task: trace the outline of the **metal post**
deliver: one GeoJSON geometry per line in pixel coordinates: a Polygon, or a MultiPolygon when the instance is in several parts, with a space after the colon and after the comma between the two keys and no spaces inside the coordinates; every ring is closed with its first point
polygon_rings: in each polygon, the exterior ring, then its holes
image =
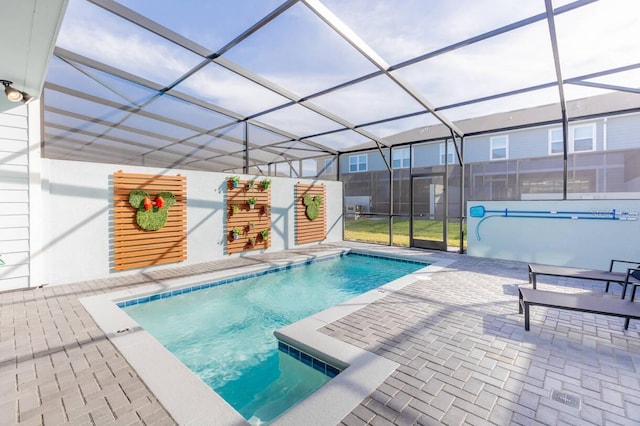
{"type": "MultiPolygon", "coordinates": [[[[390,181],[390,187],[389,194],[391,198],[393,193],[393,174],[392,167],[387,160],[380,145],[376,140],[377,147],[382,159],[386,166],[389,173],[390,181]]],[[[390,247],[392,244],[392,237],[393,233],[392,228],[392,223],[393,207],[392,209],[393,200],[391,199],[389,213],[389,240],[388,240],[390,247]]],[[[389,148],[390,156],[391,158],[391,148],[389,148]]],[[[373,179],[373,175],[371,175],[371,179],[373,179]]],[[[370,185],[371,188],[374,185],[370,185]]]]}
{"type": "MultiPolygon", "coordinates": [[[[445,138],[445,157],[444,180],[443,185],[444,199],[444,203],[443,236],[445,251],[448,251],[448,210],[448,170],[449,166],[448,161],[448,142],[445,138]]],[[[455,139],[453,142],[455,147],[455,139]]]]}
{"type": "Polygon", "coordinates": [[[566,110],[563,102],[562,114],[563,126],[563,200],[567,200],[568,186],[568,126],[568,122],[566,110]]]}
{"type": "Polygon", "coordinates": [[[568,119],[563,84],[564,81],[562,77],[560,62],[560,57],[557,39],[554,15],[552,0],[545,0],[545,5],[550,38],[555,67],[559,98],[562,113],[563,135],[563,200],[567,200],[567,195],[568,165],[568,119]]]}
{"type": "Polygon", "coordinates": [[[249,142],[248,144],[249,136],[249,126],[247,121],[244,121],[244,159],[243,174],[248,174],[249,172],[249,142]]]}
{"type": "Polygon", "coordinates": [[[390,199],[389,214],[389,245],[392,246],[393,244],[393,230],[394,210],[393,206],[394,202],[394,193],[393,182],[394,178],[393,159],[393,148],[389,148],[391,163],[390,161],[390,166],[388,171],[389,173],[389,195],[390,199]]]}
{"type": "Polygon", "coordinates": [[[413,232],[414,212],[414,191],[413,184],[414,180],[413,173],[411,171],[409,180],[410,180],[409,190],[410,194],[409,201],[410,206],[409,213],[409,248],[414,246],[413,240],[414,230],[413,232]]]}
{"type": "Polygon", "coordinates": [[[459,252],[460,254],[464,253],[464,224],[466,217],[465,192],[465,174],[464,151],[464,135],[460,140],[460,156],[462,160],[460,164],[461,165],[460,188],[460,204],[461,208],[460,223],[460,248],[459,252]]]}
{"type": "MultiPolygon", "coordinates": [[[[346,217],[345,200],[345,193],[344,182],[342,182],[343,197],[342,210],[343,211],[342,218],[342,239],[344,242],[345,236],[345,221],[346,217]]],[[[335,164],[336,166],[336,180],[341,182],[341,172],[340,163],[341,155],[339,152],[336,156],[335,164]]]]}

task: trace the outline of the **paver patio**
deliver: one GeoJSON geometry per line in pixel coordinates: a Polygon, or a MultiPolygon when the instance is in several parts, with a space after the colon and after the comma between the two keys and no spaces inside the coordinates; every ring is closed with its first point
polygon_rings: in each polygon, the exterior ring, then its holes
{"type": "MultiPolygon", "coordinates": [[[[474,425],[542,424],[549,425],[636,425],[640,420],[640,345],[637,322],[632,321],[628,332],[623,329],[624,319],[534,307],[530,332],[524,331],[522,316],[518,314],[517,286],[528,285],[526,264],[436,252],[432,257],[454,260],[449,266],[321,329],[323,333],[389,358],[401,365],[380,387],[341,421],[343,425],[467,424],[474,425]]],[[[79,425],[134,424],[163,425],[176,424],[78,301],[81,297],[144,285],[158,280],[198,274],[285,258],[293,252],[313,253],[322,250],[325,244],[283,252],[255,255],[116,278],[0,293],[0,425],[79,425]]],[[[587,291],[607,297],[620,297],[620,286],[614,286],[612,294],[604,295],[604,283],[550,278],[539,280],[539,288],[567,292],[587,291]]],[[[407,249],[365,245],[389,252],[407,249]]]]}

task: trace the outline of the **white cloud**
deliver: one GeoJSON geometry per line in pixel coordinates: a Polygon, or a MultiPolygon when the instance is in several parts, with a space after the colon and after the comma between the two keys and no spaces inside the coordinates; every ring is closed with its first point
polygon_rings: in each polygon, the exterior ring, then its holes
{"type": "MultiPolygon", "coordinates": [[[[391,64],[434,50],[515,21],[545,11],[543,1],[501,0],[464,0],[441,2],[418,0],[388,1],[358,0],[324,0],[325,4],[379,54],[391,64]]],[[[546,21],[534,25],[436,57],[398,71],[408,82],[436,106],[444,105],[555,80],[546,21]]],[[[312,16],[313,28],[309,24],[310,14],[300,2],[297,9],[273,22],[229,52],[231,59],[236,55],[239,63],[301,96],[318,91],[371,70],[371,66],[334,34],[327,36],[327,27],[312,16]]],[[[87,2],[71,0],[58,42],[60,46],[160,84],[169,84],[200,62],[201,58],[137,27],[87,2]]],[[[640,3],[636,0],[602,0],[557,17],[558,37],[565,79],[583,73],[637,62],[640,52],[640,26],[636,22],[640,12],[640,3]]],[[[375,79],[311,101],[357,124],[421,110],[419,106],[394,84],[375,79]]],[[[214,65],[209,65],[176,88],[228,109],[247,115],[285,103],[285,99],[214,65]]],[[[268,122],[296,134],[303,135],[337,127],[306,111],[290,109],[283,112],[271,114],[268,122]]],[[[523,107],[522,100],[527,99],[530,107],[549,98],[533,94],[513,102],[506,98],[490,106],[504,110],[523,107]]],[[[487,113],[487,103],[443,113],[457,118],[487,113]]],[[[382,133],[405,130],[398,122],[379,127],[382,133]]],[[[351,140],[336,139],[336,143],[350,144],[351,140]]]]}
{"type": "Polygon", "coordinates": [[[56,45],[160,84],[168,84],[201,61],[197,56],[131,24],[85,2],[70,1],[56,45]]]}
{"type": "Polygon", "coordinates": [[[640,26],[638,22],[640,15],[640,3],[636,0],[602,0],[569,13],[558,16],[556,20],[560,56],[563,67],[563,77],[568,78],[629,64],[636,63],[640,55],[640,26]]]}
{"type": "Polygon", "coordinates": [[[392,64],[435,50],[525,17],[544,11],[544,3],[518,0],[478,0],[434,1],[414,0],[392,1],[352,0],[347,2],[340,0],[324,0],[328,7],[367,42],[379,54],[392,64]]]}
{"type": "Polygon", "coordinates": [[[377,77],[366,81],[311,100],[321,107],[344,117],[352,123],[358,125],[390,117],[421,111],[423,108],[400,87],[385,77],[377,77]]]}
{"type": "MultiPolygon", "coordinates": [[[[391,63],[429,52],[521,19],[544,12],[544,2],[512,0],[437,2],[410,0],[399,2],[360,0],[345,2],[337,0],[325,0],[328,6],[380,54],[391,63]]],[[[547,22],[543,20],[537,23],[476,44],[452,51],[398,71],[435,106],[440,106],[526,87],[555,81],[556,77],[547,22]]],[[[636,0],[602,0],[555,17],[564,78],[573,77],[580,74],[633,63],[640,57],[640,26],[636,22],[640,12],[640,3],[636,0]]],[[[569,1],[555,1],[555,8],[569,1]]],[[[530,96],[531,102],[535,102],[537,96],[530,96]]],[[[518,101],[513,108],[522,106],[518,101]]]]}
{"type": "Polygon", "coordinates": [[[176,87],[176,89],[204,99],[216,105],[244,115],[251,115],[266,109],[286,103],[288,100],[254,83],[215,64],[210,64],[176,87]]]}

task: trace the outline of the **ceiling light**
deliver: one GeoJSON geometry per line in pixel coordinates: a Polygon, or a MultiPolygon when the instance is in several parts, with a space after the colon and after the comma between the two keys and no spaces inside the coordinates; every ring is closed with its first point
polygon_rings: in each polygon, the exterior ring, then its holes
{"type": "Polygon", "coordinates": [[[4,80],[0,80],[0,81],[5,87],[5,93],[7,97],[8,100],[12,102],[20,102],[23,98],[23,93],[18,90],[12,87],[11,86],[12,82],[10,81],[4,80]]]}

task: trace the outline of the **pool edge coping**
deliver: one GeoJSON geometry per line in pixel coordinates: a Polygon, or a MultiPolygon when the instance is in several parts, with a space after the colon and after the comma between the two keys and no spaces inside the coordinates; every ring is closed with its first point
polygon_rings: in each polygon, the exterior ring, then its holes
{"type": "MultiPolygon", "coordinates": [[[[399,367],[398,363],[322,333],[319,329],[391,294],[420,280],[430,279],[419,275],[438,272],[455,261],[424,256],[420,259],[432,262],[428,266],[350,299],[343,303],[329,308],[275,331],[276,338],[292,346],[296,347],[330,363],[348,366],[341,373],[271,423],[275,426],[297,426],[308,423],[310,418],[314,418],[313,425],[337,424],[354,409],[399,367]]],[[[357,253],[362,252],[379,254],[383,257],[400,257],[394,253],[359,248],[351,251],[357,253]]],[[[408,260],[415,260],[417,256],[401,256],[408,260]]]]}
{"type": "Polygon", "coordinates": [[[300,418],[339,422],[384,381],[398,367],[397,363],[321,333],[318,329],[418,280],[415,274],[424,272],[433,273],[454,261],[423,254],[390,253],[388,249],[362,248],[331,249],[323,254],[290,256],[294,259],[270,261],[257,266],[243,266],[240,272],[226,270],[184,278],[162,280],[130,290],[124,290],[79,299],[81,303],[121,354],[177,423],[187,425],[205,423],[214,417],[224,425],[248,425],[248,421],[121,309],[115,304],[127,299],[183,287],[212,280],[228,278],[271,269],[275,267],[324,258],[351,252],[431,262],[428,266],[285,327],[274,332],[292,346],[302,345],[321,359],[332,360],[349,367],[300,403],[276,419],[271,423],[279,425],[299,424],[300,418]],[[360,392],[343,392],[339,387],[349,388],[347,381],[357,383],[360,392]]]}

